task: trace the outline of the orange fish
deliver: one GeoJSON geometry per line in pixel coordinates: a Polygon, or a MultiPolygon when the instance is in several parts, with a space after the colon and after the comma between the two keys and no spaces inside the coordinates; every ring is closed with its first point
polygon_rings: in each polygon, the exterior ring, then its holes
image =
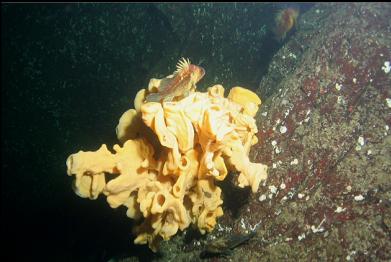
{"type": "Polygon", "coordinates": [[[191,64],[190,60],[183,58],[178,62],[176,71],[171,75],[161,80],[158,92],[150,94],[146,98],[146,102],[160,102],[163,100],[164,102],[171,101],[176,97],[181,96],[185,96],[185,97],[189,95],[190,90],[195,90],[196,86],[194,85],[201,80],[205,74],[205,70],[201,67],[196,65],[191,64]]]}
{"type": "Polygon", "coordinates": [[[275,18],[275,24],[274,33],[277,39],[277,40],[281,41],[285,38],[287,33],[296,25],[297,18],[299,15],[299,9],[290,7],[282,10],[278,12],[275,18]]]}

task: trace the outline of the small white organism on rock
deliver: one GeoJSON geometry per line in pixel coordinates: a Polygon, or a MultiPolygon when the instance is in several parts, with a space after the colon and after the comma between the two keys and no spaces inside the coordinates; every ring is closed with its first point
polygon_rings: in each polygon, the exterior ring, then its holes
{"type": "Polygon", "coordinates": [[[386,73],[389,73],[391,70],[390,61],[385,61],[384,64],[381,69],[386,73]]]}

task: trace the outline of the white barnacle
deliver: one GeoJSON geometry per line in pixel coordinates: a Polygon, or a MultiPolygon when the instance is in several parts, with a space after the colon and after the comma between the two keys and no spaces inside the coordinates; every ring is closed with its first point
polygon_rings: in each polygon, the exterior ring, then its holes
{"type": "Polygon", "coordinates": [[[336,210],[333,212],[338,213],[340,213],[345,211],[346,209],[347,208],[343,208],[339,206],[338,206],[336,210]]]}
{"type": "Polygon", "coordinates": [[[293,57],[291,58],[296,59],[297,58],[295,54],[293,53],[289,53],[289,57],[293,57]]]}
{"type": "Polygon", "coordinates": [[[340,104],[345,105],[346,103],[345,98],[344,100],[343,96],[338,96],[337,99],[337,103],[340,104]]]}
{"type": "Polygon", "coordinates": [[[290,165],[297,165],[298,164],[298,160],[296,157],[294,160],[290,162],[290,165]]]}
{"type": "Polygon", "coordinates": [[[262,202],[265,200],[266,200],[267,196],[264,194],[263,194],[259,197],[259,201],[262,202]]]}
{"type": "Polygon", "coordinates": [[[391,98],[386,98],[386,103],[389,108],[391,108],[391,98]]]}
{"type": "Polygon", "coordinates": [[[271,193],[275,194],[277,192],[277,188],[273,185],[272,185],[268,187],[270,188],[268,189],[272,192],[271,193]]]}
{"type": "Polygon", "coordinates": [[[246,224],[245,226],[244,218],[241,218],[240,223],[242,228],[245,229],[246,229],[246,224]]]}
{"type": "Polygon", "coordinates": [[[298,240],[300,241],[305,238],[305,233],[302,234],[298,236],[298,240]]]}
{"type": "Polygon", "coordinates": [[[281,152],[279,148],[277,146],[275,149],[275,153],[278,154],[281,152]]]}
{"type": "Polygon", "coordinates": [[[381,69],[386,73],[389,73],[391,70],[390,61],[385,61],[384,64],[381,69]]]}
{"type": "Polygon", "coordinates": [[[315,233],[323,232],[324,230],[324,228],[322,227],[315,227],[313,224],[311,227],[312,232],[315,233]]]}
{"type": "Polygon", "coordinates": [[[355,149],[357,151],[361,150],[365,143],[365,141],[363,137],[361,136],[360,136],[357,141],[357,143],[355,149]]]}
{"type": "Polygon", "coordinates": [[[364,200],[364,198],[361,194],[354,197],[355,202],[356,201],[360,201],[364,200]]]}
{"type": "Polygon", "coordinates": [[[359,145],[364,146],[365,142],[364,139],[365,138],[361,136],[357,139],[359,140],[357,141],[359,145]]]}

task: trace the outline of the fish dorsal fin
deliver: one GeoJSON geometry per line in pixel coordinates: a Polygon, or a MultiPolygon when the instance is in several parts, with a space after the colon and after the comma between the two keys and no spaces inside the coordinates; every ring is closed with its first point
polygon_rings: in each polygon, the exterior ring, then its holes
{"type": "Polygon", "coordinates": [[[189,59],[186,59],[182,57],[178,62],[177,64],[175,73],[182,72],[180,71],[184,70],[188,69],[191,63],[189,59]]]}

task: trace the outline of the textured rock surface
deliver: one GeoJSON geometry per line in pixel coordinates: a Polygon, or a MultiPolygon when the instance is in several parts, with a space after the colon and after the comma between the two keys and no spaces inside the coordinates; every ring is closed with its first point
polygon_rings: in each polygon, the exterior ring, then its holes
{"type": "MultiPolygon", "coordinates": [[[[320,5],[302,17],[300,32],[274,57],[274,62],[279,65],[289,64],[289,69],[280,68],[276,70],[272,68],[260,86],[260,92],[266,92],[267,80],[280,72],[279,93],[272,96],[263,110],[268,115],[259,117],[262,142],[257,160],[267,162],[271,167],[267,187],[273,185],[279,189],[276,195],[262,202],[268,206],[268,218],[258,217],[267,223],[263,229],[273,233],[273,241],[264,248],[260,255],[276,254],[281,247],[289,257],[312,259],[332,259],[341,258],[378,260],[391,258],[390,224],[391,170],[391,138],[388,128],[391,124],[391,109],[385,100],[391,96],[391,75],[382,70],[385,61],[390,61],[391,29],[388,19],[391,9],[389,4],[340,4],[334,5],[320,5]],[[291,65],[291,54],[297,57],[291,65]],[[269,220],[274,222],[268,227],[269,220]]],[[[254,208],[259,205],[254,202],[249,206],[254,208]]],[[[270,190],[265,190],[260,194],[269,194],[270,190]]]]}

